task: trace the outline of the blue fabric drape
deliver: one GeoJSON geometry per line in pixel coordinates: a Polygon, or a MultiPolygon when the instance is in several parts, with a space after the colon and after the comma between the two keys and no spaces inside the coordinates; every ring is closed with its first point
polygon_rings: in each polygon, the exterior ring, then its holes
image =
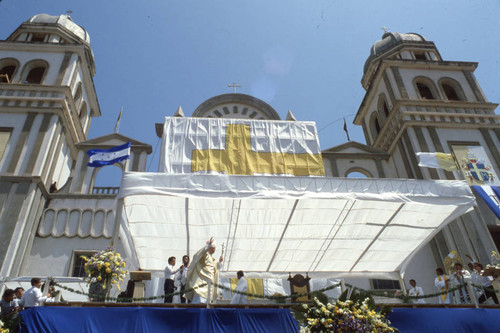
{"type": "MultiPolygon", "coordinates": [[[[116,332],[152,333],[159,332],[293,332],[298,332],[298,325],[288,309],[228,309],[182,308],[176,309],[170,308],[112,307],[101,308],[87,307],[36,307],[22,312],[24,326],[21,332],[54,333],[63,332],[90,333],[103,332],[107,333],[116,332]]],[[[500,332],[500,308],[485,309],[463,308],[395,308],[389,316],[393,326],[399,329],[402,333],[423,332],[449,333],[472,332],[500,332]]]]}
{"type": "Polygon", "coordinates": [[[423,332],[430,333],[434,332],[439,333],[486,332],[500,332],[500,309],[450,308],[395,308],[392,313],[388,317],[394,327],[398,328],[401,333],[419,333],[423,332]]]}
{"type": "Polygon", "coordinates": [[[170,308],[112,307],[103,308],[83,307],[35,307],[22,312],[24,324],[22,332],[53,333],[63,333],[72,332],[87,333],[104,332],[108,333],[115,332],[153,333],[159,332],[298,332],[298,326],[291,313],[288,309],[224,309],[184,308],[174,309],[170,308]]]}

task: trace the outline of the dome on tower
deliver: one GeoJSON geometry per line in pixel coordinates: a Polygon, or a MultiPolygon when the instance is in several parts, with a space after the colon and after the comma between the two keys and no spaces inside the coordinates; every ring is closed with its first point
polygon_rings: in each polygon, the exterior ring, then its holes
{"type": "Polygon", "coordinates": [[[64,15],[54,16],[46,14],[37,14],[29,19],[24,23],[29,23],[39,25],[58,25],[68,30],[75,35],[80,39],[86,43],[90,44],[90,37],[86,30],[72,21],[71,17],[68,15],[64,15]]]}
{"type": "Polygon", "coordinates": [[[402,34],[395,32],[385,32],[382,37],[382,39],[374,43],[370,51],[370,55],[366,61],[364,67],[365,74],[371,61],[380,55],[397,45],[401,43],[408,42],[428,42],[423,36],[416,33],[408,33],[402,34]]]}

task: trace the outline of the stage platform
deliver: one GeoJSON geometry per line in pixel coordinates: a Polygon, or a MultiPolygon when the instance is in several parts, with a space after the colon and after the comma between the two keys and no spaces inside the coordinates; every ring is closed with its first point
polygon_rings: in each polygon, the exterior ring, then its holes
{"type": "MultiPolygon", "coordinates": [[[[24,323],[21,332],[54,333],[85,332],[145,332],[149,333],[162,332],[299,332],[298,326],[287,305],[251,306],[218,306],[208,309],[202,305],[190,305],[184,308],[179,305],[137,304],[95,303],[62,303],[49,306],[33,308],[23,311],[22,315],[24,323]]],[[[445,307],[429,305],[425,306],[395,307],[389,318],[394,326],[402,332],[500,332],[500,307],[492,306],[479,308],[450,306],[445,307]]]]}

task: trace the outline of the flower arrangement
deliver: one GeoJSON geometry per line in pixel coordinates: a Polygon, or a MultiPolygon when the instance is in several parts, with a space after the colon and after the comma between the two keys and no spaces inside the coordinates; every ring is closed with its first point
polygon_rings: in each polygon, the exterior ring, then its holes
{"type": "Polygon", "coordinates": [[[302,310],[304,317],[300,330],[301,333],[318,332],[397,332],[398,330],[390,326],[390,322],[380,310],[375,309],[369,298],[365,298],[362,302],[355,300],[338,301],[333,304],[329,303],[325,304],[319,301],[318,298],[314,297],[312,307],[307,304],[302,304],[302,310]]]}
{"type": "Polygon", "coordinates": [[[0,333],[9,333],[10,331],[9,329],[5,328],[3,328],[4,324],[1,320],[0,323],[0,333]]]}
{"type": "Polygon", "coordinates": [[[102,289],[111,288],[114,283],[120,291],[121,290],[119,284],[124,278],[128,272],[125,268],[126,264],[121,257],[121,255],[109,247],[104,250],[96,253],[89,258],[82,256],[82,259],[86,261],[84,268],[89,282],[102,282],[102,289]]]}

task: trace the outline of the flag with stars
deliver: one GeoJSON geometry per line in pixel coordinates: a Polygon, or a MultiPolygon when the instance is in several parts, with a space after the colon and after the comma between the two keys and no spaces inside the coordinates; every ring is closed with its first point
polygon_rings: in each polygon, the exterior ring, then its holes
{"type": "Polygon", "coordinates": [[[112,165],[116,163],[129,158],[130,156],[130,152],[131,142],[118,146],[107,149],[92,149],[86,152],[89,157],[89,163],[86,165],[93,167],[100,167],[108,165],[112,165]]]}

